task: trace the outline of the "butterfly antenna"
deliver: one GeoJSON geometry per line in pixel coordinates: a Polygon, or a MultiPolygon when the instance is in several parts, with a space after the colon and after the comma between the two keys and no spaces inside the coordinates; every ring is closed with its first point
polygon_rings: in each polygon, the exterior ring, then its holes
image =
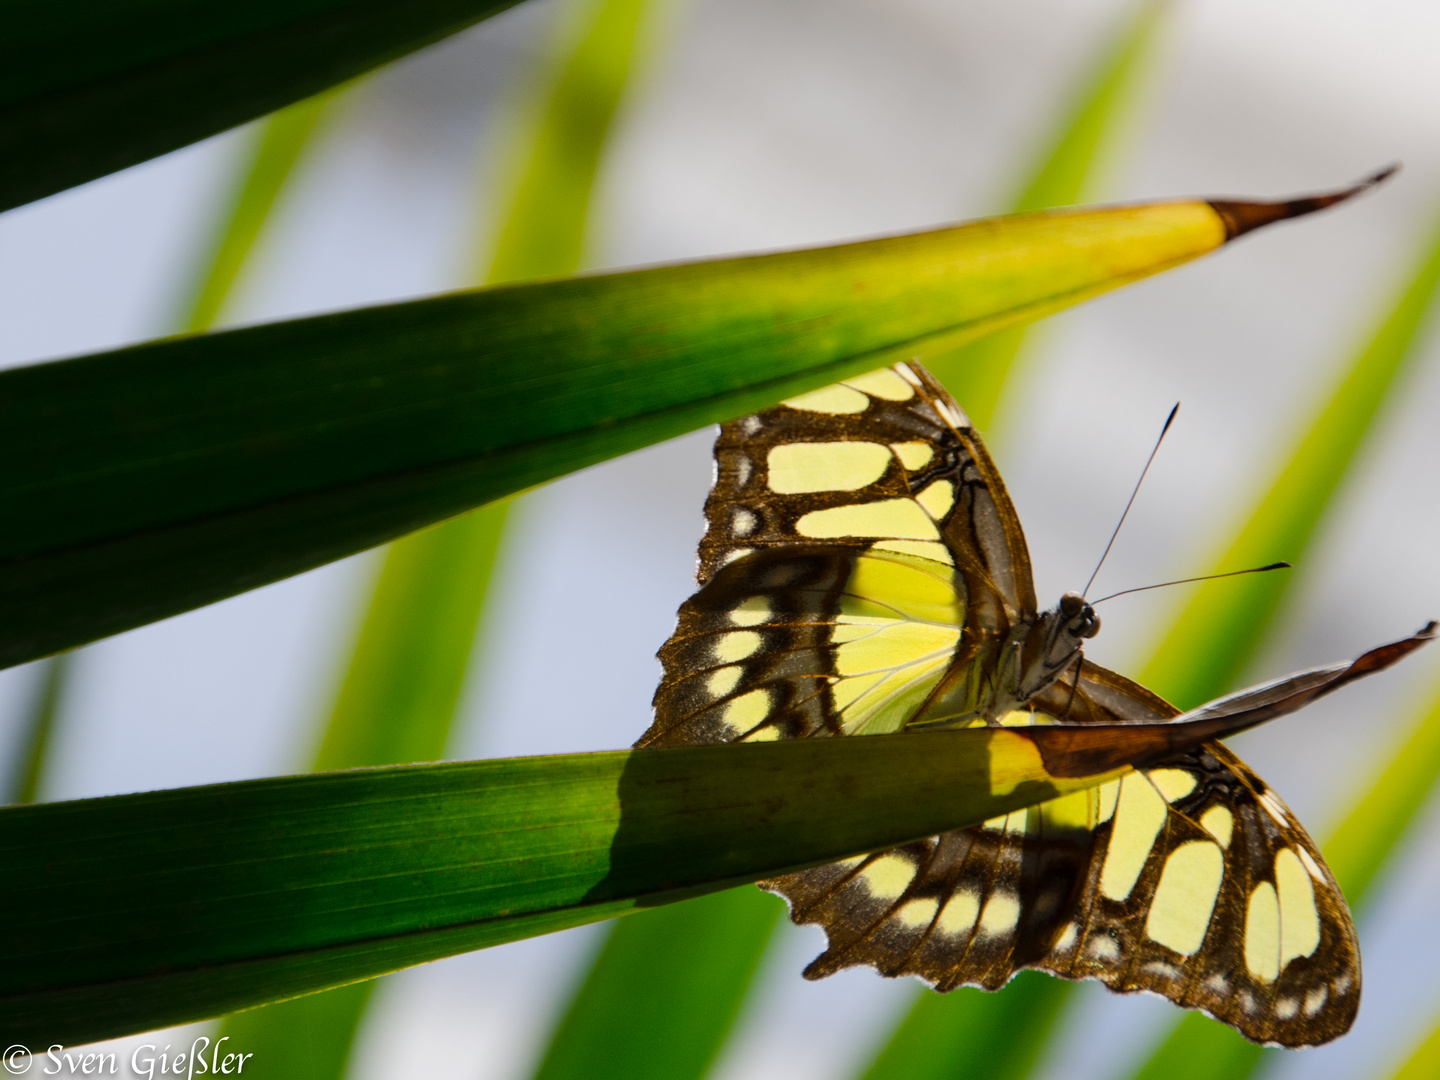
{"type": "Polygon", "coordinates": [[[1180,406],[1178,401],[1170,412],[1142,470],[1139,478],[1131,494],[1099,561],[1082,591],[1082,596],[1087,595],[1113,545],[1153,461],[1165,436],[1174,420],[1180,406]]]}
{"type": "Polygon", "coordinates": [[[1248,574],[1267,572],[1275,570],[1293,568],[1291,563],[1280,561],[1268,565],[1228,572],[1183,579],[1123,590],[1092,602],[1092,606],[1123,595],[1181,584],[1214,580],[1248,574]]]}

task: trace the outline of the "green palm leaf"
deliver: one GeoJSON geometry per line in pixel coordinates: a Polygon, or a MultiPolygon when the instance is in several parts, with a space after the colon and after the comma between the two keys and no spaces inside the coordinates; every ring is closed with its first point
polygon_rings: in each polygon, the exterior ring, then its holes
{"type": "Polygon", "coordinates": [[[169,0],[165,3],[121,4],[103,0],[25,0],[0,7],[0,211],[118,170],[290,105],[504,10],[514,0],[414,0],[401,4],[369,0],[169,0]]]}
{"type": "Polygon", "coordinates": [[[0,854],[14,874],[0,899],[0,1029],[10,1041],[78,1043],[198,1019],[354,982],[439,957],[569,927],[972,824],[1119,775],[1180,739],[1196,743],[1215,732],[1204,720],[1193,726],[1131,725],[1122,740],[1105,728],[946,731],[871,740],[845,739],[615,752],[358,770],[0,809],[0,854]]]}
{"type": "Polygon", "coordinates": [[[7,464],[0,491],[14,524],[0,539],[0,661],[13,664],[222,598],[370,546],[588,464],[906,356],[917,356],[1052,311],[1195,257],[1224,242],[1228,221],[1206,202],[1181,202],[1024,216],[830,248],[511,286],[175,340],[0,373],[0,456],[7,464]]]}

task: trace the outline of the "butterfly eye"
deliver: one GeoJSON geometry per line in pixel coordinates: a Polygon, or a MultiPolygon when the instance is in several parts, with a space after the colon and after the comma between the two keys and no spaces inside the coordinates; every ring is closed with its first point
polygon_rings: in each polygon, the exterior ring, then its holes
{"type": "Polygon", "coordinates": [[[1086,602],[1080,594],[1072,592],[1067,592],[1062,597],[1059,604],[1060,614],[1067,620],[1072,619],[1081,613],[1086,606],[1086,602]]]}
{"type": "Polygon", "coordinates": [[[1099,617],[1092,614],[1087,624],[1081,631],[1081,636],[1087,639],[1095,637],[1099,632],[1101,625],[1101,621],[1099,617]]]}

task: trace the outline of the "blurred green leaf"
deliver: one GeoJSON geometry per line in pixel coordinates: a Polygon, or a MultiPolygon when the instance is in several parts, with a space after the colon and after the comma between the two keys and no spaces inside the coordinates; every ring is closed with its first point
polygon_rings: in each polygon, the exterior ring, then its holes
{"type": "Polygon", "coordinates": [[[558,1026],[534,1075],[537,1080],[589,1080],[662,1078],[668,1080],[703,1076],[710,1069],[739,1014],[765,948],[786,905],[778,898],[747,886],[645,912],[615,923],[558,1026]]]}
{"type": "MultiPolygon", "coordinates": [[[[1300,562],[1342,487],[1342,483],[1419,357],[1440,282],[1440,233],[1430,238],[1424,258],[1375,334],[1349,366],[1246,523],[1213,567],[1231,569],[1279,558],[1300,562]]],[[[1140,681],[1184,708],[1229,690],[1266,636],[1282,602],[1298,575],[1272,574],[1235,578],[1222,588],[1202,584],[1178,616],[1140,681]]],[[[1399,842],[1440,771],[1440,721],[1432,711],[1400,742],[1375,787],[1355,805],[1323,849],[1351,905],[1359,909],[1378,869],[1399,842]]],[[[1185,1016],[1135,1076],[1135,1080],[1239,1080],[1252,1074],[1265,1057],[1275,1056],[1199,1013],[1185,1016]]]]}
{"type": "MultiPolygon", "coordinates": [[[[1211,565],[1217,570],[1259,565],[1279,558],[1299,562],[1372,432],[1423,352],[1419,347],[1431,322],[1440,275],[1440,234],[1438,230],[1427,243],[1425,256],[1370,342],[1353,360],[1234,539],[1211,565]]],[[[1298,574],[1255,575],[1197,586],[1164,637],[1140,681],[1183,708],[1194,706],[1234,685],[1271,626],[1280,603],[1298,574]]]]}
{"type": "Polygon", "coordinates": [[[0,7],[0,211],[154,157],[297,102],[502,11],[514,0],[412,0],[399,4],[378,0],[154,0],[123,3],[112,0],[14,0],[0,7]]]}
{"type": "MultiPolygon", "coordinates": [[[[1027,975],[1010,983],[997,996],[970,989],[943,996],[917,988],[914,1005],[864,1075],[864,1080],[921,1080],[926,1077],[984,1076],[990,1078],[1026,1076],[1047,1040],[1073,988],[1060,980],[1027,975]]],[[[1109,42],[1053,141],[1011,207],[1017,213],[1074,204],[1096,191],[1145,94],[1154,58],[1172,7],[1166,0],[1143,0],[1109,42]]],[[[927,362],[931,370],[954,393],[976,426],[987,434],[992,446],[1003,445],[1003,432],[996,432],[997,404],[1031,328],[1013,326],[927,362]]]]}
{"type": "Polygon", "coordinates": [[[536,111],[533,127],[526,131],[512,203],[502,222],[498,242],[482,278],[495,283],[571,274],[581,267],[595,181],[616,114],[627,91],[652,5],[651,0],[573,0],[568,19],[562,20],[562,37],[576,41],[553,75],[553,82],[536,111]]]}
{"type": "Polygon", "coordinates": [[[198,261],[189,293],[182,305],[183,316],[176,321],[182,329],[192,332],[206,331],[215,324],[282,191],[299,161],[311,146],[316,129],[343,90],[337,89],[297,103],[263,120],[250,135],[251,143],[244,168],[237,173],[220,228],[198,261]]]}
{"type": "Polygon", "coordinates": [[[500,502],[406,538],[389,547],[337,701],[313,766],[316,771],[435,760],[442,757],[461,693],[509,502],[500,502]]]}
{"type": "Polygon", "coordinates": [[[952,1080],[973,1077],[989,1080],[1023,1080],[1033,1069],[1069,996],[1070,984],[1045,974],[1021,972],[1003,991],[991,995],[969,986],[944,995],[923,991],[864,1074],[861,1080],[952,1080]]]}
{"type": "Polygon", "coordinates": [[[0,854],[13,877],[0,896],[0,1031],[11,1041],[80,1043],[197,1019],[333,987],[455,953],[565,928],[965,826],[1113,777],[1183,739],[1202,740],[1215,729],[1203,720],[1184,731],[1178,724],[1107,727],[962,730],[862,739],[811,740],[601,753],[358,770],[0,809],[0,854]]]}
{"type": "Polygon", "coordinates": [[[8,804],[32,803],[37,800],[56,723],[69,683],[74,656],[67,652],[41,662],[32,698],[21,720],[19,745],[14,770],[0,800],[8,804]]]}
{"type": "Polygon", "coordinates": [[[1206,202],[1175,202],[1016,217],[835,247],[485,289],[419,301],[179,339],[0,373],[0,492],[13,524],[0,538],[0,664],[14,664],[182,611],[338,558],[580,467],[893,361],[1053,311],[1200,255],[1225,239],[1220,215],[1206,202]]]}
{"type": "MultiPolygon", "coordinates": [[[[315,764],[317,770],[431,760],[443,755],[472,654],[511,502],[502,500],[440,525],[397,540],[388,551],[354,654],[315,764]]],[[[500,240],[480,276],[493,281],[573,272],[579,265],[594,178],[630,66],[643,3],[630,0],[575,5],[559,22],[563,37],[578,40],[555,75],[519,156],[526,164],[519,184],[503,214],[500,240]]],[[[234,1015],[221,1028],[263,1061],[298,1063],[293,1069],[308,1080],[342,1080],[374,983],[367,982],[234,1015]]]]}
{"type": "Polygon", "coordinates": [[[1431,1080],[1440,1074],[1440,1026],[1437,1026],[1398,1070],[1392,1074],[1391,1080],[1431,1080]]]}
{"type": "MultiPolygon", "coordinates": [[[[1073,205],[1094,196],[1143,102],[1151,68],[1172,7],[1170,0],[1143,0],[1123,25],[1083,87],[1073,98],[1076,103],[1008,212],[1019,213],[1073,205]]],[[[950,389],[980,431],[991,433],[1002,391],[1026,339],[1028,328],[1014,326],[927,362],[930,370],[950,389]]]]}

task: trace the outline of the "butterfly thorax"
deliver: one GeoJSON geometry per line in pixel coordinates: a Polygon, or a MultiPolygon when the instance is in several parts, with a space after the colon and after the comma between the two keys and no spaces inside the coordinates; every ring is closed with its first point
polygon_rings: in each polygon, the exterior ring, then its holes
{"type": "Polygon", "coordinates": [[[1025,710],[1030,701],[1056,683],[1066,671],[1075,668],[1085,641],[1097,635],[1101,622],[1091,606],[1079,594],[1066,592],[1055,609],[1015,621],[1000,641],[976,642],[971,649],[961,651],[929,702],[907,726],[960,726],[983,723],[991,726],[1005,724],[1015,713],[1025,710]]]}
{"type": "Polygon", "coordinates": [[[1067,669],[1072,668],[1080,657],[1084,641],[1094,637],[1100,629],[1100,621],[1093,609],[1078,593],[1066,592],[1055,610],[1040,613],[1013,649],[1014,678],[998,682],[995,717],[1001,716],[1022,706],[1057,681],[1067,669]]]}

